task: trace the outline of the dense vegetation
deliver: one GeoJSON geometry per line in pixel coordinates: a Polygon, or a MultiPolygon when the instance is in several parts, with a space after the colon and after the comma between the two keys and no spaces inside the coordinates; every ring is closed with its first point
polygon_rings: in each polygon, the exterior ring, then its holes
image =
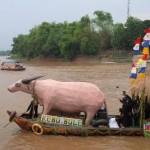
{"type": "Polygon", "coordinates": [[[66,22],[62,23],[51,23],[45,22],[35,27],[30,30],[29,34],[23,35],[24,34],[19,35],[13,39],[12,49],[12,53],[20,57],[28,58],[41,57],[52,57],[63,58],[68,60],[72,60],[74,58],[79,55],[95,55],[105,53],[106,50],[119,49],[123,49],[127,50],[131,49],[133,41],[137,36],[142,36],[144,28],[150,27],[150,20],[141,21],[141,20],[133,17],[129,17],[125,24],[120,23],[114,24],[111,14],[106,12],[100,11],[95,11],[92,19],[87,15],[82,17],[79,21],[75,21],[70,23],[66,22]]]}

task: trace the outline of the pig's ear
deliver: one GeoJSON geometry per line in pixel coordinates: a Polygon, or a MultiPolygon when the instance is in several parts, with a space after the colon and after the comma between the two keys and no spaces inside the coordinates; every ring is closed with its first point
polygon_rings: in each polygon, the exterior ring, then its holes
{"type": "Polygon", "coordinates": [[[17,83],[16,82],[15,87],[21,87],[21,83],[17,83]]]}

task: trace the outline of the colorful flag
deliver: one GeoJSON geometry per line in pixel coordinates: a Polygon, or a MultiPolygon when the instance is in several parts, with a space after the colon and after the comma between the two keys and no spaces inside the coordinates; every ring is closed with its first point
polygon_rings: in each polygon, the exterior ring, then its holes
{"type": "Polygon", "coordinates": [[[142,46],[147,48],[148,46],[149,48],[149,43],[150,41],[149,40],[145,40],[142,42],[142,46]]]}
{"type": "Polygon", "coordinates": [[[142,79],[145,78],[145,73],[147,65],[147,61],[149,57],[149,53],[150,39],[150,28],[144,30],[145,34],[145,35],[143,39],[142,45],[143,49],[142,48],[142,53],[140,51],[141,45],[140,47],[141,43],[141,37],[136,38],[135,42],[134,40],[133,55],[134,53],[133,60],[132,59],[133,63],[131,70],[130,76],[129,77],[131,81],[131,78],[133,82],[130,83],[133,84],[139,81],[138,79],[142,79]],[[141,55],[139,54],[141,53],[141,55]],[[138,55],[140,56],[137,56],[138,55]]]}
{"type": "Polygon", "coordinates": [[[140,47],[141,41],[141,37],[137,37],[139,38],[135,38],[137,39],[134,41],[133,54],[134,55],[139,55],[140,53],[140,47]]]}
{"type": "Polygon", "coordinates": [[[137,75],[137,71],[136,67],[132,67],[131,72],[129,77],[132,78],[136,79],[137,75]]]}

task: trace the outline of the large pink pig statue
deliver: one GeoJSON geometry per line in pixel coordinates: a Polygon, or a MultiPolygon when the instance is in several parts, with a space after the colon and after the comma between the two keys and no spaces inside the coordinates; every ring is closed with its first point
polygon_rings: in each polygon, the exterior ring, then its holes
{"type": "Polygon", "coordinates": [[[98,109],[100,109],[102,105],[103,105],[105,100],[104,95],[99,88],[95,85],[91,83],[83,82],[62,82],[49,79],[45,80],[35,80],[37,79],[41,77],[42,76],[38,76],[33,78],[21,80],[18,81],[12,85],[9,86],[8,89],[11,92],[22,91],[33,95],[38,98],[37,99],[39,103],[39,104],[43,106],[43,114],[49,114],[52,109],[64,112],[84,112],[86,113],[86,117],[85,124],[89,126],[90,122],[96,113],[98,109]]]}

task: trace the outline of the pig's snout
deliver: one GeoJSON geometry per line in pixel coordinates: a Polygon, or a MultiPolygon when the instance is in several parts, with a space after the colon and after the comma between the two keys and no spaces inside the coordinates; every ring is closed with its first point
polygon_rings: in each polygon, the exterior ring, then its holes
{"type": "Polygon", "coordinates": [[[8,91],[10,92],[14,92],[13,91],[11,87],[8,87],[8,91]]]}

